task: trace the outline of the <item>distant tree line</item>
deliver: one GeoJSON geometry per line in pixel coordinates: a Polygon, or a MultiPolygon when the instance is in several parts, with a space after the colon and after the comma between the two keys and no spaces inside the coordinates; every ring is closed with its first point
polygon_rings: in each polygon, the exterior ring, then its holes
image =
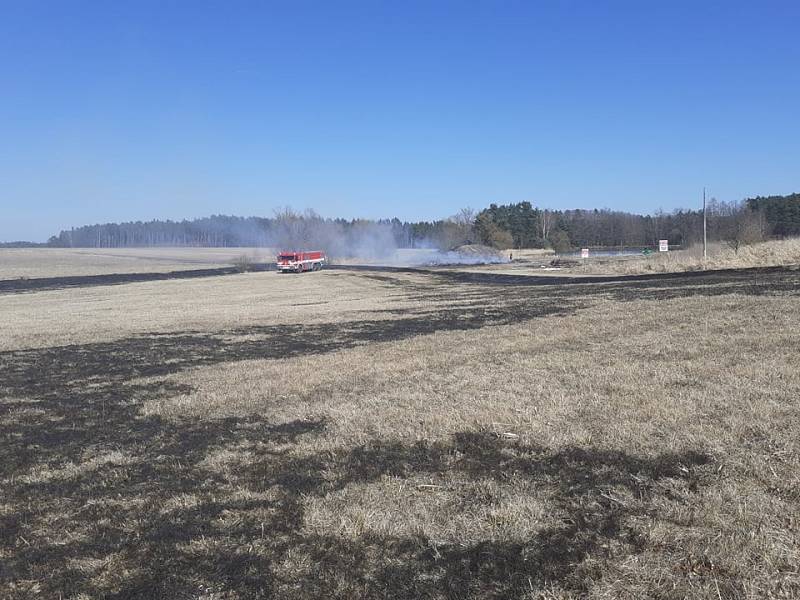
{"type": "MultiPolygon", "coordinates": [[[[432,247],[447,249],[464,244],[479,243],[501,248],[533,248],[552,247],[559,252],[578,247],[647,247],[657,245],[659,239],[668,239],[673,246],[686,247],[702,240],[703,210],[680,210],[643,215],[611,210],[553,210],[537,208],[528,201],[504,205],[493,204],[478,212],[464,208],[456,215],[437,221],[404,222],[398,219],[376,220],[325,219],[312,211],[300,213],[287,208],[278,211],[271,217],[242,217],[218,215],[199,219],[178,221],[160,220],[90,225],[63,231],[48,240],[48,245],[58,247],[104,247],[189,246],[222,247],[277,246],[286,248],[319,245],[341,255],[359,253],[376,254],[382,249],[432,247]]],[[[757,197],[738,202],[724,203],[711,198],[707,207],[708,240],[724,241],[737,249],[740,245],[767,238],[800,235],[800,193],[786,196],[757,197]]]]}
{"type": "Polygon", "coordinates": [[[87,247],[110,248],[163,246],[208,247],[255,247],[276,246],[291,248],[312,245],[336,246],[344,254],[345,247],[367,238],[377,243],[379,238],[392,248],[407,241],[411,235],[409,226],[396,219],[379,221],[332,219],[324,219],[312,211],[299,213],[287,208],[276,212],[274,217],[244,217],[217,215],[198,219],[177,221],[162,220],[98,224],[79,227],[61,231],[58,236],[52,236],[47,244],[59,247],[87,247]]]}
{"type": "Polygon", "coordinates": [[[759,197],[748,199],[744,202],[752,212],[762,215],[763,220],[771,235],[782,237],[800,236],[800,194],[796,193],[785,196],[779,196],[759,197]]]}
{"type": "MultiPolygon", "coordinates": [[[[658,211],[652,215],[642,215],[610,210],[559,210],[537,209],[527,202],[505,205],[491,205],[475,216],[473,235],[480,243],[506,248],[531,248],[552,247],[559,252],[578,247],[655,247],[661,239],[668,239],[671,246],[687,247],[703,240],[703,210],[677,210],[670,213],[658,211]]],[[[757,197],[738,202],[720,202],[713,198],[706,204],[707,240],[726,243],[736,250],[742,245],[770,238],[796,236],[800,235],[800,193],[786,196],[757,197]]]]}
{"type": "Polygon", "coordinates": [[[366,246],[376,249],[382,245],[391,250],[396,248],[449,247],[465,242],[471,236],[473,213],[467,209],[457,216],[436,221],[404,222],[398,219],[374,220],[355,219],[351,220],[323,218],[313,211],[298,212],[287,208],[277,211],[273,217],[244,217],[217,215],[198,219],[177,221],[159,220],[89,225],[62,231],[49,239],[48,245],[55,247],[87,247],[110,248],[158,246],[241,247],[277,246],[290,248],[317,244],[343,255],[366,246]]]}
{"type": "Polygon", "coordinates": [[[0,242],[0,248],[33,248],[46,247],[51,244],[45,243],[32,242],[24,241],[12,241],[10,242],[0,242]]]}

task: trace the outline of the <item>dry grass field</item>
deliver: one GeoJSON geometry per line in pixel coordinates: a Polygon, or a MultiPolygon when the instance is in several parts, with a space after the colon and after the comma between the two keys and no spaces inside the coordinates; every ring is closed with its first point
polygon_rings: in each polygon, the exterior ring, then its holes
{"type": "Polygon", "coordinates": [[[582,269],[595,274],[605,274],[609,275],[678,272],[685,272],[714,269],[743,268],[800,264],[800,238],[770,241],[741,246],[737,251],[724,243],[714,243],[709,245],[707,258],[703,257],[702,246],[693,246],[685,250],[672,251],[665,253],[655,253],[649,257],[639,256],[620,258],[590,258],[582,269]]]}
{"type": "Polygon", "coordinates": [[[508,280],[493,274],[444,270],[413,272],[375,270],[279,275],[272,272],[0,294],[0,598],[195,598],[209,600],[257,598],[664,598],[798,598],[800,585],[800,269],[771,269],[589,284],[508,280]]]}
{"type": "Polygon", "coordinates": [[[703,258],[702,246],[693,246],[684,250],[673,250],[667,253],[655,253],[649,256],[639,255],[617,256],[598,256],[590,253],[590,259],[581,259],[574,256],[558,257],[550,250],[536,249],[506,250],[513,254],[513,263],[473,267],[466,270],[481,272],[489,271],[511,275],[591,276],[612,276],[691,272],[707,270],[736,269],[775,266],[791,266],[800,264],[800,238],[775,240],[742,246],[736,251],[724,243],[709,243],[708,258],[703,258]],[[557,265],[558,269],[553,269],[551,263],[557,265]]]}
{"type": "Polygon", "coordinates": [[[243,255],[253,262],[274,261],[274,251],[266,248],[175,248],[0,248],[0,280],[14,279],[135,273],[148,273],[219,267],[232,264],[243,255]]]}

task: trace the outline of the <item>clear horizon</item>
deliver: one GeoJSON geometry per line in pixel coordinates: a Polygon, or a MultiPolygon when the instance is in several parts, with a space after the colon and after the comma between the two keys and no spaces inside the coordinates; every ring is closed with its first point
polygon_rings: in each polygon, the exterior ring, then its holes
{"type": "Polygon", "coordinates": [[[278,207],[311,208],[327,217],[399,218],[406,221],[442,219],[463,208],[528,201],[543,209],[604,208],[644,214],[700,207],[703,186],[711,196],[727,201],[800,191],[800,124],[795,103],[800,87],[799,3],[791,2],[664,3],[608,2],[526,3],[522,2],[288,3],[139,2],[127,4],[84,2],[65,4],[17,2],[7,4],[0,27],[0,123],[1,241],[42,241],[69,227],[107,222],[190,219],[215,214],[269,217],[278,207]]]}

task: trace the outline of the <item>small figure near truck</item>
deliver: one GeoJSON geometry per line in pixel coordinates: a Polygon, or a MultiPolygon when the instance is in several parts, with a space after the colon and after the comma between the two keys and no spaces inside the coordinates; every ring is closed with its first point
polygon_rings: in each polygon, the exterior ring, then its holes
{"type": "Polygon", "coordinates": [[[327,261],[324,252],[318,251],[302,252],[290,251],[283,251],[277,257],[277,270],[282,273],[290,272],[301,273],[305,271],[316,271],[321,269],[327,261]]]}

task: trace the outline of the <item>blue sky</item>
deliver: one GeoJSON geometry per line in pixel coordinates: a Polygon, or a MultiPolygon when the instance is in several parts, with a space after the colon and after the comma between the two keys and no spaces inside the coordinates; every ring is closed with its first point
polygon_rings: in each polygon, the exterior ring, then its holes
{"type": "Polygon", "coordinates": [[[696,205],[704,185],[721,200],[800,191],[800,2],[675,1],[495,2],[222,2],[0,1],[0,240],[43,240],[63,228],[96,222],[194,217],[212,214],[271,215],[276,207],[313,208],[325,216],[440,219],[462,208],[526,200],[550,208],[601,207],[641,212],[696,205]]]}

